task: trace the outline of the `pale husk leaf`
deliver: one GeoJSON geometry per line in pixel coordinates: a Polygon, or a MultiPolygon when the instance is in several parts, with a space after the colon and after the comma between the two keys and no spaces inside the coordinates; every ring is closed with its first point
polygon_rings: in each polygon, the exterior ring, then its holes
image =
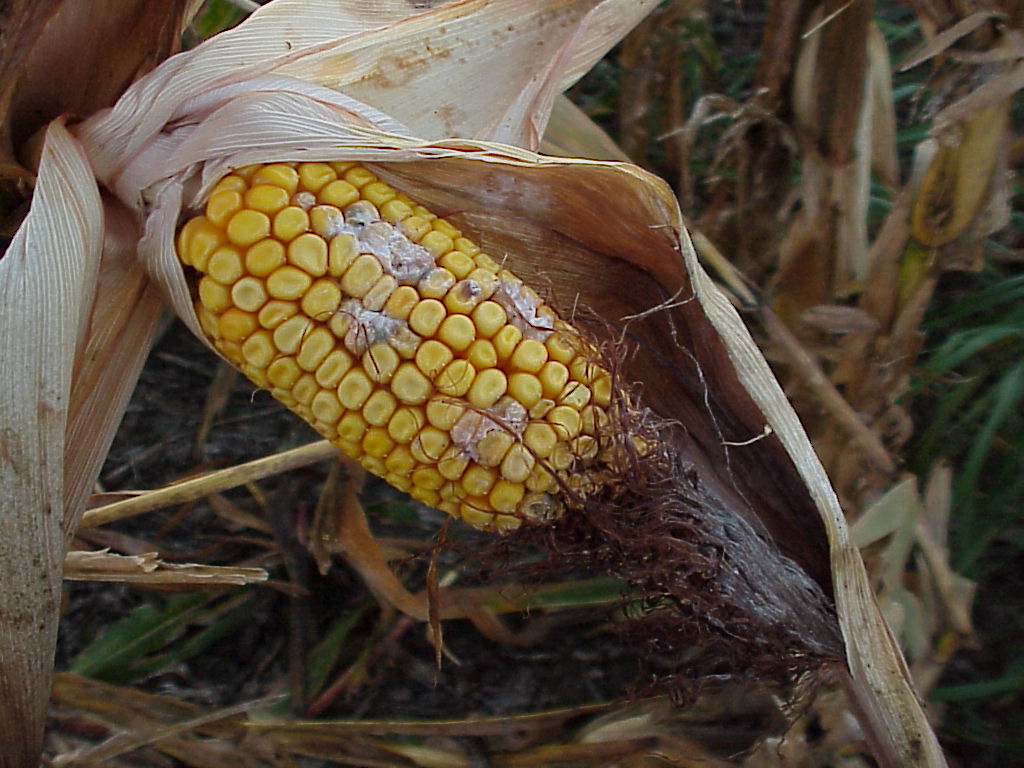
{"type": "Polygon", "coordinates": [[[574,81],[656,4],[651,0],[463,0],[404,17],[393,2],[376,12],[367,12],[363,4],[330,0],[279,0],[257,11],[243,24],[165,62],[157,71],[137,82],[102,121],[92,121],[79,133],[90,146],[94,168],[102,181],[114,181],[119,166],[145,148],[169,122],[196,117],[192,100],[211,90],[270,75],[293,77],[328,90],[339,91],[400,119],[405,129],[376,120],[383,129],[426,138],[470,136],[537,146],[555,95],[574,81]]]}
{"type": "Polygon", "coordinates": [[[47,130],[32,208],[0,263],[0,325],[4,363],[0,372],[0,486],[5,490],[0,505],[0,558],[6,574],[0,596],[0,656],[3,660],[0,692],[5,714],[0,720],[0,766],[35,766],[42,732],[42,720],[48,695],[60,597],[61,570],[65,548],[63,462],[73,364],[99,261],[102,232],[102,210],[98,190],[82,150],[59,122],[47,130]]]}

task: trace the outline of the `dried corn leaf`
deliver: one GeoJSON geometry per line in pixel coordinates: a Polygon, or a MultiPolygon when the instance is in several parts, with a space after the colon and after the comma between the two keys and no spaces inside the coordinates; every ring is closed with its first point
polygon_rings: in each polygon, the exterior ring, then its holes
{"type": "Polygon", "coordinates": [[[0,720],[0,743],[5,745],[2,765],[33,765],[39,748],[57,625],[61,569],[65,549],[63,461],[73,363],[100,258],[102,212],[98,190],[82,150],[59,122],[47,129],[32,208],[0,263],[0,323],[4,363],[0,375],[0,486],[5,490],[0,505],[0,559],[5,573],[0,594],[0,656],[4,659],[0,687],[6,713],[0,720]]]}
{"type": "Polygon", "coordinates": [[[214,585],[241,585],[266,581],[269,576],[263,568],[252,568],[170,563],[162,561],[155,552],[129,556],[120,555],[105,551],[72,551],[66,555],[64,565],[64,578],[70,580],[88,580],[199,588],[207,588],[214,585]]]}
{"type": "MultiPolygon", "coordinates": [[[[913,236],[924,245],[938,247],[949,243],[961,236],[977,215],[993,182],[993,177],[1003,155],[1011,102],[1009,98],[982,107],[964,120],[956,133],[939,139],[938,149],[918,191],[912,213],[913,236]]],[[[1017,85],[1024,85],[1024,76],[1017,85]]]]}

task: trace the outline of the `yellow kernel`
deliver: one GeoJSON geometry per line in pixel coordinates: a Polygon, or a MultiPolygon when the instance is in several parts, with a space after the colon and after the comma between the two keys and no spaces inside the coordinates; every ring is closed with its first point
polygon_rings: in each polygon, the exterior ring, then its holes
{"type": "Polygon", "coordinates": [[[259,369],[264,369],[273,360],[277,353],[270,333],[265,330],[256,330],[248,336],[241,347],[242,357],[246,362],[259,369]]]}
{"type": "Polygon", "coordinates": [[[435,299],[426,299],[417,303],[409,315],[409,325],[413,331],[424,337],[432,337],[438,330],[447,313],[443,304],[435,299]]]}
{"type": "Polygon", "coordinates": [[[267,369],[267,379],[276,387],[290,390],[302,373],[292,357],[279,357],[270,364],[267,369]]]}
{"type": "Polygon", "coordinates": [[[537,377],[531,374],[520,372],[511,374],[508,378],[508,393],[528,410],[539,401],[543,395],[542,386],[537,377]]]}
{"type": "Polygon", "coordinates": [[[335,170],[338,175],[342,175],[349,169],[354,167],[358,164],[353,161],[333,161],[328,164],[335,170]]]}
{"type": "Polygon", "coordinates": [[[495,347],[499,362],[502,364],[510,358],[516,349],[522,337],[522,332],[516,327],[512,325],[505,325],[491,339],[495,347]]]}
{"type": "Polygon", "coordinates": [[[455,313],[470,314],[473,310],[484,298],[479,283],[473,280],[466,279],[458,281],[448,292],[443,299],[448,310],[455,313]]]}
{"type": "Polygon", "coordinates": [[[240,246],[247,247],[266,237],[270,234],[270,219],[266,214],[258,211],[245,209],[234,214],[228,222],[226,228],[228,239],[233,243],[240,246]]]}
{"type": "Polygon", "coordinates": [[[521,483],[515,483],[504,480],[498,480],[495,484],[488,497],[491,506],[496,510],[500,512],[514,512],[525,493],[525,486],[521,483]]]}
{"type": "Polygon", "coordinates": [[[421,341],[420,337],[403,325],[395,329],[390,339],[390,343],[403,359],[409,359],[413,358],[416,350],[421,341]]]}
{"type": "Polygon", "coordinates": [[[288,206],[290,199],[290,193],[281,187],[263,184],[251,187],[245,194],[245,202],[248,207],[272,215],[288,206]]]}
{"type": "Polygon", "coordinates": [[[391,418],[388,425],[388,434],[398,443],[407,444],[417,435],[425,423],[424,413],[420,408],[400,407],[391,418]]]}
{"type": "Polygon", "coordinates": [[[538,462],[534,466],[530,475],[525,482],[526,488],[530,491],[536,493],[543,493],[552,489],[557,484],[555,478],[548,469],[538,462]]]}
{"type": "Polygon", "coordinates": [[[461,237],[461,231],[459,230],[446,220],[438,217],[435,217],[432,221],[432,226],[434,230],[440,234],[442,234],[454,241],[454,239],[461,237]]]}
{"type": "Polygon", "coordinates": [[[455,359],[435,378],[435,386],[440,393],[453,397],[462,397],[469,391],[476,377],[476,371],[472,364],[462,359],[455,359]]]}
{"type": "Polygon", "coordinates": [[[304,190],[314,193],[319,192],[322,187],[336,179],[337,175],[333,168],[325,163],[309,162],[300,164],[297,169],[300,184],[304,190]]]}
{"type": "Polygon", "coordinates": [[[459,506],[458,515],[465,523],[476,528],[484,530],[489,530],[493,528],[494,513],[486,509],[486,500],[477,500],[476,502],[470,503],[464,503],[459,506]]]}
{"type": "Polygon", "coordinates": [[[385,467],[392,473],[407,475],[415,469],[417,464],[407,445],[396,445],[392,450],[385,461],[385,467]]]}
{"type": "Polygon", "coordinates": [[[241,193],[245,191],[248,187],[248,182],[242,177],[235,175],[228,175],[219,180],[213,188],[211,192],[211,196],[223,191],[233,191],[241,193]]]}
{"type": "Polygon", "coordinates": [[[406,203],[398,199],[392,199],[380,205],[380,212],[383,219],[393,224],[397,224],[412,215],[412,208],[406,203]]]}
{"type": "Polygon", "coordinates": [[[317,420],[326,424],[335,425],[342,415],[344,410],[338,400],[335,392],[325,389],[321,389],[314,397],[311,403],[311,412],[317,420]]]}
{"type": "Polygon", "coordinates": [[[481,298],[486,299],[490,298],[498,287],[498,280],[496,274],[488,270],[480,268],[474,268],[465,279],[475,282],[479,286],[481,298]]]}
{"type": "Polygon", "coordinates": [[[272,231],[275,238],[285,242],[290,241],[308,230],[310,221],[308,213],[299,206],[289,206],[276,213],[272,225],[272,231]]]}
{"type": "Polygon", "coordinates": [[[386,472],[386,468],[382,459],[375,456],[365,455],[365,453],[359,457],[360,464],[369,472],[378,476],[383,476],[386,472]]]}
{"type": "Polygon", "coordinates": [[[471,257],[476,256],[480,250],[478,246],[470,240],[464,237],[459,237],[454,239],[453,246],[459,251],[471,257]]]}
{"type": "Polygon", "coordinates": [[[412,473],[412,482],[414,486],[428,490],[435,491],[441,488],[444,484],[446,480],[436,469],[427,467],[418,469],[412,473]]]}
{"type": "Polygon", "coordinates": [[[313,318],[322,321],[331,317],[338,309],[343,298],[341,290],[333,280],[322,278],[313,283],[303,296],[300,305],[304,313],[313,318]]]}
{"type": "Polygon", "coordinates": [[[303,340],[313,327],[312,321],[306,317],[298,315],[285,321],[273,331],[274,342],[280,352],[291,355],[297,352],[303,340]]]}
{"type": "MultiPolygon", "coordinates": [[[[455,250],[456,251],[445,252],[437,261],[439,265],[446,268],[454,274],[457,279],[461,280],[467,277],[475,268],[476,264],[472,258],[461,251],[455,250]]],[[[433,234],[429,237],[436,237],[439,235],[433,234]]],[[[421,243],[425,247],[430,247],[425,243],[421,243]]]]}
{"type": "Polygon", "coordinates": [[[318,201],[323,204],[343,208],[358,200],[360,196],[358,189],[346,180],[338,179],[327,184],[318,192],[318,201]]]}
{"type": "Polygon", "coordinates": [[[523,440],[526,446],[536,458],[544,459],[551,455],[558,441],[557,435],[554,428],[548,424],[540,422],[534,422],[527,426],[523,434],[523,440]]]}
{"type": "Polygon", "coordinates": [[[475,325],[480,336],[489,339],[505,326],[507,319],[507,314],[501,305],[492,301],[484,301],[473,310],[472,317],[475,325]]]}
{"type": "Polygon", "coordinates": [[[480,372],[475,379],[466,397],[475,406],[482,409],[490,407],[507,392],[507,380],[505,374],[499,369],[492,368],[480,372]]]}
{"type": "Polygon", "coordinates": [[[522,524],[522,519],[512,515],[498,514],[494,516],[493,523],[494,530],[502,533],[518,529],[522,524]]]}
{"type": "Polygon", "coordinates": [[[313,398],[320,389],[312,374],[304,373],[293,386],[292,393],[298,402],[307,406],[312,402],[313,398]]]}
{"type": "Polygon", "coordinates": [[[514,483],[524,483],[530,475],[536,460],[525,445],[516,443],[511,447],[501,463],[500,471],[503,478],[514,483]]]}
{"type": "Polygon", "coordinates": [[[591,436],[587,435],[582,435],[572,442],[571,447],[577,457],[584,460],[592,460],[597,456],[599,448],[597,440],[591,436]]]}
{"type": "Polygon", "coordinates": [[[333,442],[349,457],[357,459],[362,455],[361,438],[359,442],[347,440],[340,436],[341,426],[340,421],[338,426],[339,436],[333,442]]]}
{"type": "Polygon", "coordinates": [[[207,272],[212,278],[222,284],[229,285],[236,281],[243,273],[242,259],[238,250],[231,246],[221,246],[210,255],[208,263],[207,272]]]}
{"type": "Polygon", "coordinates": [[[477,253],[474,258],[479,268],[484,269],[491,273],[496,274],[500,269],[500,265],[493,260],[487,253],[477,253]]]}
{"type": "Polygon", "coordinates": [[[382,275],[377,281],[362,298],[362,302],[365,307],[372,311],[381,311],[397,286],[397,279],[390,275],[382,275]]]}
{"type": "Polygon", "coordinates": [[[343,214],[338,208],[332,205],[319,205],[312,208],[309,212],[310,226],[315,233],[328,241],[334,237],[344,232],[346,226],[343,214]]]}
{"type": "Polygon", "coordinates": [[[581,410],[581,431],[586,434],[595,435],[604,432],[607,428],[609,421],[609,417],[605,410],[592,404],[587,406],[581,410]]]}
{"type": "Polygon", "coordinates": [[[341,286],[346,295],[359,298],[364,296],[383,274],[383,269],[378,259],[370,254],[363,254],[357,257],[341,278],[341,286]]]}
{"type": "Polygon", "coordinates": [[[468,467],[470,460],[457,446],[450,446],[441,457],[437,464],[437,470],[442,476],[451,481],[456,481],[461,477],[468,467]]]}
{"type": "Polygon", "coordinates": [[[217,282],[208,276],[204,276],[199,282],[198,293],[202,305],[211,311],[217,313],[221,312],[232,305],[232,301],[229,288],[217,282]]]}
{"type": "MultiPolygon", "coordinates": [[[[413,485],[411,477],[405,474],[401,474],[389,472],[382,476],[392,486],[404,492],[408,493],[412,489],[413,485]]],[[[386,470],[386,461],[385,468],[386,470]]]]}
{"type": "Polygon", "coordinates": [[[415,362],[424,375],[431,379],[435,379],[438,375],[453,358],[453,352],[444,344],[435,340],[428,340],[419,346],[415,356],[415,362]]]}
{"type": "Polygon", "coordinates": [[[341,380],[337,388],[338,397],[343,406],[351,410],[357,410],[361,408],[373,390],[373,384],[363,371],[358,368],[352,368],[341,380]]]}
{"type": "Polygon", "coordinates": [[[460,484],[466,493],[471,496],[482,496],[487,494],[497,479],[497,474],[493,469],[474,464],[465,471],[460,480],[460,484]]]}
{"type": "Polygon", "coordinates": [[[548,422],[554,426],[557,434],[563,439],[571,439],[576,437],[580,432],[581,426],[581,419],[578,411],[570,407],[564,406],[557,406],[548,413],[546,418],[548,422]]]}
{"type": "Polygon", "coordinates": [[[431,507],[441,509],[442,507],[441,496],[435,491],[433,491],[413,485],[408,493],[415,499],[431,507]]]}
{"type": "Polygon", "coordinates": [[[472,320],[464,315],[449,315],[441,325],[437,332],[438,338],[450,347],[454,352],[461,352],[467,349],[475,338],[475,326],[472,320]]]}
{"type": "Polygon", "coordinates": [[[306,371],[316,371],[327,356],[334,349],[336,342],[331,332],[322,327],[316,327],[307,334],[303,340],[296,358],[297,364],[306,371]]]}
{"type": "Polygon", "coordinates": [[[402,220],[399,226],[403,233],[411,240],[415,242],[419,242],[425,234],[431,231],[431,225],[429,220],[421,215],[418,215],[414,214],[406,217],[402,220]]]}
{"type": "Polygon", "coordinates": [[[611,404],[612,394],[612,377],[608,372],[603,372],[594,378],[591,386],[593,397],[593,401],[597,406],[606,407],[611,404]]]}
{"type": "Polygon", "coordinates": [[[545,363],[538,374],[538,378],[543,389],[544,396],[553,399],[562,391],[569,379],[569,370],[563,363],[552,360],[545,363]]]}
{"type": "Polygon", "coordinates": [[[235,283],[231,290],[232,300],[237,307],[249,312],[257,312],[266,302],[268,298],[265,287],[262,281],[254,277],[246,277],[242,278],[235,283]]]}
{"type": "Polygon", "coordinates": [[[565,387],[559,395],[558,400],[558,404],[568,406],[578,411],[583,409],[589,402],[591,398],[591,390],[585,385],[579,382],[571,381],[565,387]]]}
{"type": "Polygon", "coordinates": [[[375,427],[368,430],[365,435],[362,442],[362,446],[367,455],[380,459],[385,459],[395,446],[394,442],[389,436],[386,430],[379,427],[375,427]]]}
{"type": "Polygon", "coordinates": [[[440,459],[450,444],[450,438],[448,433],[431,426],[425,426],[412,442],[409,448],[414,456],[420,463],[436,464],[440,459]]]}
{"type": "Polygon", "coordinates": [[[375,181],[367,184],[360,190],[362,197],[372,203],[379,208],[384,204],[394,199],[397,195],[396,191],[387,184],[380,181],[375,181]]]}
{"type": "Polygon", "coordinates": [[[345,349],[335,348],[327,355],[317,368],[315,375],[317,381],[321,386],[329,388],[336,388],[345,374],[350,370],[354,361],[351,355],[345,349]]]}
{"type": "Polygon", "coordinates": [[[327,272],[328,246],[324,239],[314,233],[303,233],[289,243],[287,251],[289,262],[315,278],[323,275],[327,272]]]}
{"type": "Polygon", "coordinates": [[[261,325],[265,328],[272,330],[276,328],[287,319],[298,313],[298,306],[293,302],[275,300],[271,300],[264,305],[260,310],[258,314],[258,318],[261,325]]]}
{"type": "Polygon", "coordinates": [[[358,451],[345,451],[350,455],[358,456],[362,454],[362,439],[367,429],[367,425],[360,414],[355,412],[346,413],[339,421],[337,429],[339,437],[343,440],[358,444],[358,451]]]}
{"type": "Polygon", "coordinates": [[[553,360],[557,361],[565,365],[569,364],[577,354],[577,348],[578,340],[564,332],[556,332],[549,336],[545,342],[549,357],[553,360]]]}
{"type": "Polygon", "coordinates": [[[271,386],[270,391],[273,397],[290,409],[296,409],[299,405],[291,393],[289,389],[273,386],[271,386]]]}
{"type": "Polygon", "coordinates": [[[377,177],[369,170],[361,166],[356,165],[350,168],[343,173],[344,179],[354,186],[360,188],[369,183],[377,180],[377,177]]]}
{"type": "Polygon", "coordinates": [[[570,468],[575,460],[575,457],[569,444],[565,442],[559,442],[552,453],[548,460],[549,465],[557,471],[562,472],[570,468]]]}
{"type": "Polygon", "coordinates": [[[179,257],[183,263],[193,266],[200,271],[205,271],[209,256],[216,248],[224,242],[224,235],[220,228],[214,226],[205,216],[198,216],[189,220],[182,228],[178,236],[178,251],[179,257]]]}
{"type": "Polygon", "coordinates": [[[425,411],[427,419],[431,425],[443,431],[450,431],[465,412],[465,407],[446,398],[433,398],[426,404],[425,411]]]}
{"type": "Polygon", "coordinates": [[[476,339],[470,346],[466,352],[466,359],[470,361],[478,370],[482,370],[495,367],[497,364],[497,357],[496,352],[492,344],[488,341],[484,339],[476,339]]]}
{"type": "Polygon", "coordinates": [[[383,427],[388,424],[397,407],[397,403],[394,397],[387,390],[378,389],[369,397],[363,407],[363,418],[372,426],[383,427]]]}
{"type": "Polygon", "coordinates": [[[265,277],[286,263],[285,246],[276,240],[268,238],[260,241],[249,247],[246,252],[245,261],[246,271],[258,277],[265,277]]]}
{"type": "Polygon", "coordinates": [[[239,191],[226,189],[211,193],[205,208],[205,213],[208,220],[217,226],[223,228],[231,217],[243,207],[243,198],[239,191]]]}
{"type": "Polygon", "coordinates": [[[333,277],[341,277],[359,254],[358,240],[352,234],[340,234],[330,239],[328,247],[328,272],[333,277]]]}
{"type": "Polygon", "coordinates": [[[371,380],[377,383],[386,383],[391,379],[399,365],[400,360],[396,351],[387,344],[383,343],[377,343],[370,346],[363,356],[362,361],[363,369],[371,380]]]}
{"type": "Polygon", "coordinates": [[[391,317],[402,320],[406,320],[420,299],[416,290],[411,286],[399,286],[392,293],[385,304],[384,309],[391,317]]]}
{"type": "Polygon", "coordinates": [[[275,163],[266,165],[256,170],[250,181],[252,185],[266,184],[284,188],[289,196],[295,193],[299,182],[299,176],[296,170],[289,165],[281,163],[275,163]]]}
{"type": "Polygon", "coordinates": [[[555,406],[554,400],[547,398],[543,398],[527,410],[528,414],[531,419],[540,419],[547,415],[555,406]]]}
{"type": "Polygon", "coordinates": [[[572,377],[589,385],[600,373],[601,369],[598,363],[583,356],[577,356],[568,366],[572,377]]]}
{"type": "Polygon", "coordinates": [[[352,326],[353,318],[351,313],[346,311],[336,312],[328,321],[327,325],[333,334],[340,339],[346,338],[348,332],[352,326]]]}
{"type": "Polygon", "coordinates": [[[196,302],[194,306],[200,325],[206,337],[212,339],[216,339],[220,333],[217,328],[218,316],[204,306],[200,302],[196,302]]]}
{"type": "Polygon", "coordinates": [[[509,361],[509,365],[516,369],[532,373],[538,373],[547,361],[547,351],[543,343],[534,339],[523,339],[517,346],[509,361]]]}
{"type": "Polygon", "coordinates": [[[417,288],[421,296],[428,298],[440,299],[445,297],[456,281],[455,277],[449,270],[439,267],[428,271],[418,282],[417,288]]]}
{"type": "Polygon", "coordinates": [[[499,466],[504,457],[514,442],[513,436],[505,431],[491,431],[478,441],[476,447],[477,459],[480,464],[493,467],[499,466]]]}
{"type": "Polygon", "coordinates": [[[292,300],[299,299],[311,285],[312,279],[309,274],[293,266],[286,265],[279,268],[269,275],[266,282],[268,293],[274,298],[282,300],[292,300]]]}
{"type": "Polygon", "coordinates": [[[238,168],[233,171],[235,175],[247,181],[251,179],[254,174],[262,167],[260,164],[252,164],[238,168]]]}
{"type": "Polygon", "coordinates": [[[396,397],[404,403],[411,405],[418,405],[424,403],[430,395],[432,390],[431,382],[421,373],[413,363],[407,362],[401,364],[395,372],[391,381],[391,388],[396,397]]]}
{"type": "Polygon", "coordinates": [[[233,342],[241,342],[259,326],[255,315],[237,308],[233,307],[228,309],[220,316],[218,324],[219,335],[223,340],[233,342]]]}

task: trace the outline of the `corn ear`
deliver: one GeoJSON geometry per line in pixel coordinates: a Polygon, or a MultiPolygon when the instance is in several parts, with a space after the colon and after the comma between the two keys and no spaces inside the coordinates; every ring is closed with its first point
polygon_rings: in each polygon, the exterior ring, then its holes
{"type": "Polygon", "coordinates": [[[206,338],[226,358],[366,468],[416,498],[480,528],[512,529],[525,520],[549,520],[561,514],[568,493],[594,491],[611,476],[596,477],[594,467],[607,464],[614,452],[604,436],[611,422],[612,376],[598,361],[598,354],[532,290],[443,218],[439,218],[356,163],[267,163],[242,168],[216,182],[201,214],[188,218],[177,235],[177,254],[193,275],[196,314],[206,338]]]}

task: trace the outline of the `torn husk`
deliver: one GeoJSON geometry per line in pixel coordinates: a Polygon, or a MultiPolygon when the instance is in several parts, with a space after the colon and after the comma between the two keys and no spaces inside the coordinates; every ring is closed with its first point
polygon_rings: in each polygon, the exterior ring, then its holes
{"type": "MultiPolygon", "coordinates": [[[[270,75],[193,95],[115,153],[104,140],[105,130],[118,135],[125,113],[102,115],[84,124],[79,134],[103,180],[145,224],[139,255],[183,321],[204,341],[184,272],[174,251],[174,234],[183,218],[200,208],[213,185],[231,170],[258,162],[357,161],[433,212],[447,218],[542,294],[608,352],[622,353],[614,369],[619,390],[642,403],[634,427],[657,441],[619,469],[626,492],[590,498],[541,532],[548,546],[580,558],[594,558],[641,590],[653,607],[650,615],[661,628],[659,651],[695,639],[725,650],[719,660],[727,671],[789,680],[803,672],[835,666],[845,647],[850,692],[877,756],[886,765],[943,765],[944,760],[912,690],[900,654],[877,611],[858,553],[849,540],[839,504],[797,418],[733,308],[698,266],[675,200],[665,183],[630,165],[544,157],[513,147],[474,140],[421,141],[379,111],[329,89],[279,75],[270,75]]],[[[678,677],[715,670],[679,667],[678,677]]]]}

